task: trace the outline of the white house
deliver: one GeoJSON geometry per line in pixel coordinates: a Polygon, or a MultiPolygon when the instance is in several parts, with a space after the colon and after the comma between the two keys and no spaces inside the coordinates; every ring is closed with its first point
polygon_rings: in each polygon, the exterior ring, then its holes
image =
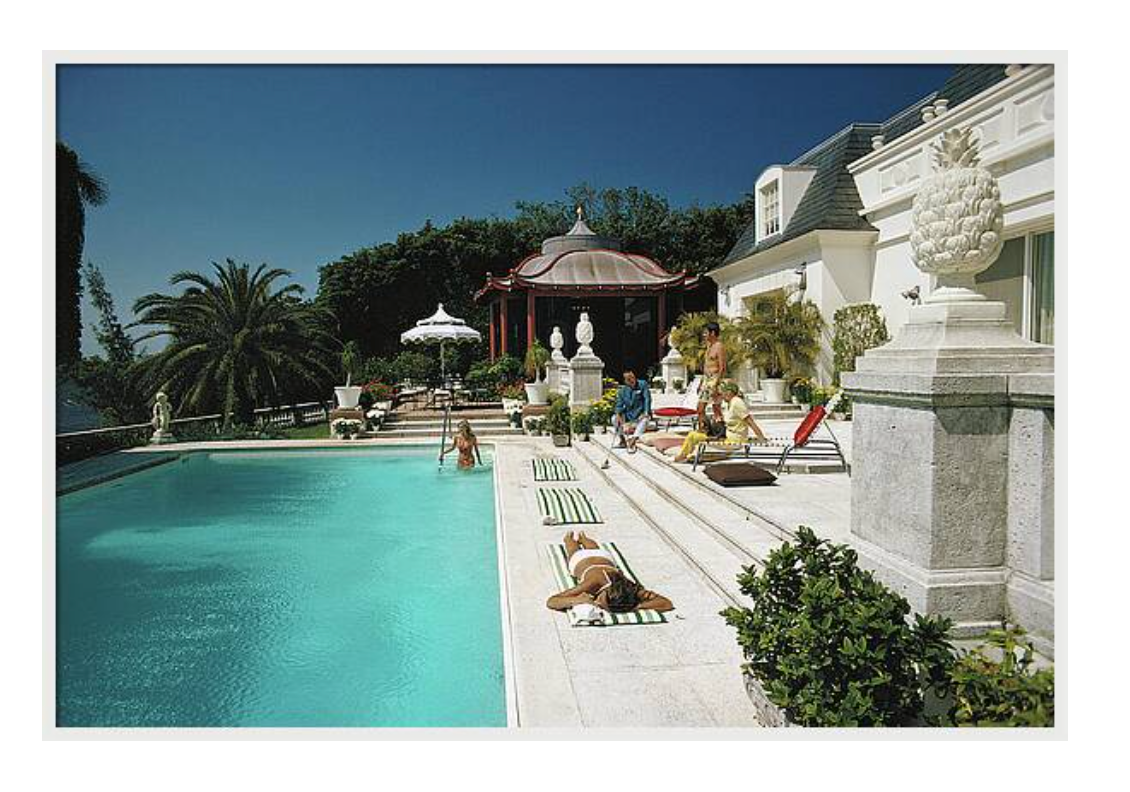
{"type": "MultiPolygon", "coordinates": [[[[997,262],[977,278],[979,289],[990,298],[1005,302],[1020,334],[1046,344],[1054,341],[1054,69],[1050,66],[960,65],[941,88],[883,123],[853,123],[785,165],[770,166],[757,178],[755,216],[721,266],[708,273],[718,286],[719,313],[733,318],[747,313],[753,298],[784,287],[802,288],[804,298],[814,301],[830,324],[835,310],[850,303],[873,302],[881,308],[892,336],[905,322],[914,286],[924,297],[932,284],[911,262],[909,239],[911,205],[919,185],[931,172],[930,146],[947,128],[975,126],[980,138],[981,161],[998,177],[1004,204],[1006,244],[997,262]]],[[[829,335],[817,366],[817,378],[827,383],[833,374],[829,335]]],[[[756,388],[756,372],[742,372],[746,389],[756,388]]]]}

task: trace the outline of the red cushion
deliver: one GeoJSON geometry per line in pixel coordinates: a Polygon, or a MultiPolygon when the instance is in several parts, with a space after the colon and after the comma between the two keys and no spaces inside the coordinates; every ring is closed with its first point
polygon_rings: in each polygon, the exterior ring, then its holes
{"type": "Polygon", "coordinates": [[[806,444],[815,430],[823,419],[825,415],[825,410],[824,406],[815,406],[804,419],[794,434],[794,444],[799,447],[806,444]]]}
{"type": "Polygon", "coordinates": [[[697,411],[693,409],[680,407],[668,407],[666,408],[660,408],[653,411],[654,415],[665,418],[687,417],[692,415],[696,415],[697,411]]]}

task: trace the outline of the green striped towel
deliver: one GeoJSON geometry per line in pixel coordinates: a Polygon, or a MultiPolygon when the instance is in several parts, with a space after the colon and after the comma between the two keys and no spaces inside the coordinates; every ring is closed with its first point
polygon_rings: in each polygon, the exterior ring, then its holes
{"type": "Polygon", "coordinates": [[[569,461],[556,458],[534,458],[532,462],[534,474],[534,480],[539,482],[546,481],[577,481],[575,470],[569,461]]]}
{"type": "MultiPolygon", "coordinates": [[[[576,585],[578,581],[569,573],[566,551],[563,544],[548,544],[546,550],[559,591],[564,591],[576,585]]],[[[602,610],[604,621],[603,626],[665,623],[667,620],[662,612],[651,610],[640,610],[624,613],[614,613],[602,610]]],[[[635,582],[640,583],[613,542],[602,543],[598,546],[609,554],[626,577],[635,582]]],[[[571,626],[577,626],[577,618],[571,607],[567,613],[571,626]]]]}
{"type": "Polygon", "coordinates": [[[587,495],[580,488],[542,488],[537,490],[537,501],[544,523],[556,525],[565,524],[591,524],[604,522],[602,518],[590,501],[587,495]]]}

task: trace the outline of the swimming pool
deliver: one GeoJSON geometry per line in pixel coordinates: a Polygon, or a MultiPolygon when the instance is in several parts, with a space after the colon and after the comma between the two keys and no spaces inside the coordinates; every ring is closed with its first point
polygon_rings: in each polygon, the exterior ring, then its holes
{"type": "Polygon", "coordinates": [[[433,450],[391,450],[198,453],[57,499],[56,718],[61,726],[506,726],[505,680],[491,462],[478,471],[438,470],[433,450]]]}

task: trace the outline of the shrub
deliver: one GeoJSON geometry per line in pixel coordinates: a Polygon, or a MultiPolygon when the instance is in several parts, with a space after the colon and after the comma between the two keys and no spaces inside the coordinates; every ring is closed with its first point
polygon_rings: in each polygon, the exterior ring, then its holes
{"type": "Polygon", "coordinates": [[[550,352],[536,338],[527,351],[524,362],[524,372],[528,381],[533,382],[540,380],[547,364],[550,358],[550,352]]]}
{"type": "Polygon", "coordinates": [[[609,402],[606,396],[595,402],[589,410],[592,426],[607,426],[611,419],[614,409],[614,404],[615,396],[613,391],[613,400],[609,402]]]}
{"type": "Polygon", "coordinates": [[[552,399],[545,417],[545,431],[552,435],[569,435],[571,426],[571,414],[567,398],[561,394],[552,399]]]}
{"type": "Polygon", "coordinates": [[[505,399],[515,399],[526,400],[526,395],[525,384],[520,380],[505,382],[498,386],[497,392],[500,398],[505,399]]]}
{"type": "Polygon", "coordinates": [[[438,375],[438,365],[437,361],[425,353],[414,351],[402,351],[391,361],[392,369],[397,383],[409,381],[415,384],[426,384],[433,381],[438,375]]]}
{"type": "Polygon", "coordinates": [[[800,376],[794,378],[790,383],[790,391],[792,396],[801,404],[810,404],[811,395],[815,384],[812,380],[807,377],[800,376]]]}
{"type": "Polygon", "coordinates": [[[840,308],[833,315],[833,327],[834,383],[839,384],[840,373],[854,371],[855,360],[867,350],[887,343],[890,339],[884,319],[878,306],[870,303],[861,303],[840,308]]]}
{"type": "Polygon", "coordinates": [[[722,613],[736,631],[750,670],[763,686],[770,700],[784,710],[791,721],[806,726],[872,726],[909,724],[923,714],[924,690],[944,684],[952,654],[945,637],[951,623],[944,619],[918,616],[909,624],[910,604],[857,566],[857,554],[848,547],[820,541],[810,529],[799,527],[796,540],[771,552],[762,573],[749,566],[739,578],[741,590],[753,600],[749,608],[729,608],[722,613]]]}
{"type": "Polygon", "coordinates": [[[573,411],[571,418],[572,433],[585,437],[591,435],[594,425],[594,421],[591,408],[573,411]]]}
{"type": "Polygon", "coordinates": [[[1015,626],[989,633],[987,645],[999,651],[1000,660],[993,659],[983,648],[961,654],[953,665],[948,682],[954,703],[940,724],[962,726],[1018,726],[1041,727],[1054,726],[1054,669],[1048,668],[1033,671],[1033,649],[1031,643],[1023,639],[1024,632],[1015,626]]]}
{"type": "Polygon", "coordinates": [[[659,377],[653,377],[650,381],[650,388],[658,392],[662,392],[665,388],[666,384],[665,380],[659,377]]]}
{"type": "Polygon", "coordinates": [[[512,380],[520,378],[523,373],[524,368],[521,362],[515,357],[508,354],[506,355],[500,355],[491,366],[491,370],[497,381],[512,380]]]}

